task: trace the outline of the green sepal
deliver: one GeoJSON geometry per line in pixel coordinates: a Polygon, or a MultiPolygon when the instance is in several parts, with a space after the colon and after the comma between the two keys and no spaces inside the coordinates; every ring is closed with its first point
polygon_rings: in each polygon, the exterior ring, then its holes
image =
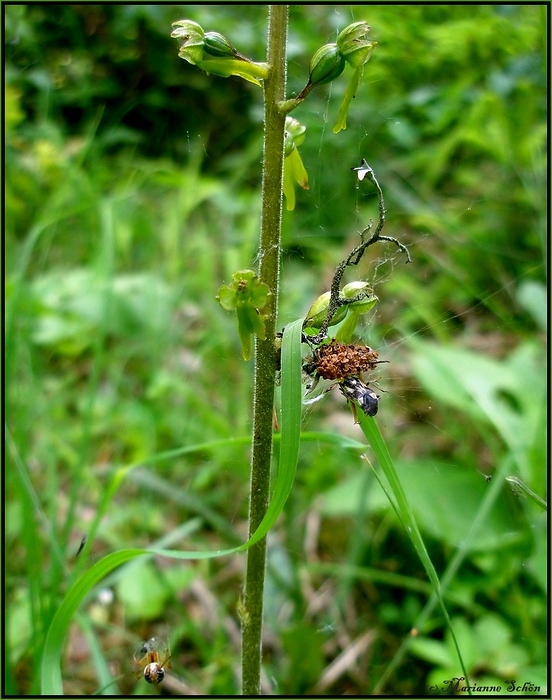
{"type": "Polygon", "coordinates": [[[297,148],[295,148],[287,159],[290,165],[290,169],[293,179],[301,188],[306,190],[309,189],[308,174],[305,168],[302,160],[297,148]]]}
{"type": "Polygon", "coordinates": [[[237,308],[237,302],[238,304],[236,290],[228,285],[222,285],[219,289],[216,298],[219,302],[222,307],[227,311],[231,311],[237,308]]]}

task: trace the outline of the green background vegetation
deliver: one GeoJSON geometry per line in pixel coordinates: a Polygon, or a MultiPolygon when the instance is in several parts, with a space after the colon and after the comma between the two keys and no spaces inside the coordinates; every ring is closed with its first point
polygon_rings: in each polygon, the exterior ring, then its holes
{"type": "MultiPolygon", "coordinates": [[[[263,95],[256,86],[206,75],[177,57],[177,43],[170,39],[171,22],[187,17],[227,36],[240,52],[258,61],[265,58],[266,8],[262,6],[46,5],[6,5],[6,456],[6,690],[13,693],[37,693],[43,637],[67,587],[92,562],[117,549],[150,545],[201,550],[224,549],[246,539],[252,366],[243,361],[234,321],[213,299],[235,270],[254,265],[259,224],[263,95]],[[106,486],[121,467],[130,465],[105,510],[106,486]],[[147,459],[182,446],[190,453],[140,466],[147,459]],[[75,554],[99,511],[98,529],[79,557],[75,554]]],[[[546,516],[532,500],[511,492],[503,477],[514,475],[545,497],[546,359],[546,9],[545,5],[307,6],[291,7],[288,94],[297,94],[306,82],[310,56],[352,20],[368,20],[378,46],[367,67],[344,133],[331,133],[348,78],[317,88],[292,115],[308,127],[302,153],[311,189],[298,192],[295,212],[285,212],[281,326],[305,313],[377,209],[374,191],[357,183],[349,169],[366,157],[383,189],[389,214],[384,232],[408,244],[414,261],[408,266],[393,246],[371,248],[358,274],[374,283],[380,302],[359,336],[390,363],[381,367],[379,422],[440,576],[464,546],[462,565],[453,573],[445,599],[471,675],[479,684],[530,683],[544,691],[546,654],[546,516]]],[[[265,692],[278,693],[370,694],[394,657],[399,661],[384,689],[391,694],[425,693],[427,686],[461,675],[440,613],[433,610],[404,657],[395,656],[417,620],[430,592],[423,570],[365,460],[354,447],[320,438],[302,443],[296,482],[283,516],[269,539],[269,570],[266,595],[265,692]]],[[[158,692],[132,676],[132,655],[140,640],[155,635],[170,637],[174,669],[161,688],[170,693],[234,694],[239,690],[239,631],[236,607],[243,579],[244,555],[189,563],[150,559],[121,566],[81,608],[70,634],[64,665],[65,692],[87,695],[117,679],[105,692],[158,692]]],[[[305,411],[304,429],[364,440],[336,390],[305,411]]]]}

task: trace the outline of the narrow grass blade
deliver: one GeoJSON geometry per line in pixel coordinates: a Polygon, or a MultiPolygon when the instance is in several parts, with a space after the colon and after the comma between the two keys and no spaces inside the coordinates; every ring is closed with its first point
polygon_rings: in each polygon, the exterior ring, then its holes
{"type": "Polygon", "coordinates": [[[264,537],[278,517],[290,493],[295,475],[299,449],[302,401],[301,370],[301,339],[303,318],[285,326],[282,343],[281,360],[281,404],[280,429],[281,433],[280,442],[280,456],[277,474],[270,503],[265,516],[254,534],[240,549],[244,549],[264,537]]]}
{"type": "MultiPolygon", "coordinates": [[[[482,502],[478,513],[472,523],[469,531],[449,563],[441,578],[441,594],[450,596],[449,587],[458,570],[472,549],[472,545],[479,536],[482,528],[491,508],[496,501],[502,488],[501,483],[503,476],[511,469],[513,462],[512,457],[508,457],[500,467],[491,487],[487,492],[482,502]]],[[[412,638],[408,636],[399,647],[373,691],[377,693],[381,692],[387,681],[400,665],[406,654],[412,638]]],[[[440,602],[434,591],[415,620],[414,627],[419,630],[423,627],[431,616],[436,605],[440,602]]],[[[470,613],[480,615],[486,612],[484,608],[478,609],[473,607],[473,601],[469,601],[470,613]]],[[[466,600],[461,601],[450,598],[452,602],[461,607],[465,606],[466,600]]]]}
{"type": "Polygon", "coordinates": [[[41,678],[41,691],[43,695],[63,695],[63,688],[61,670],[61,657],[64,642],[68,627],[77,609],[85,597],[99,581],[116,567],[137,556],[147,553],[147,550],[137,549],[129,549],[112,553],[96,563],[69,589],[53,619],[46,637],[42,661],[41,678]]]}
{"type": "MultiPolygon", "coordinates": [[[[396,502],[393,505],[426,571],[437,597],[447,625],[450,631],[458,656],[461,667],[467,682],[469,678],[451,622],[442,597],[441,586],[435,569],[428,554],[412,511],[385,442],[374,419],[364,415],[361,419],[361,427],[374,452],[391,488],[396,502]]],[[[472,695],[468,682],[468,694],[472,695]]]]}

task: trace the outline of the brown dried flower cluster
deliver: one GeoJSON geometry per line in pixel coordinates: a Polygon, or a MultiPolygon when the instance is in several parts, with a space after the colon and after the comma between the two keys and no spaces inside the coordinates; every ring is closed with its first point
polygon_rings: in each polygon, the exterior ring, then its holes
{"type": "Polygon", "coordinates": [[[330,380],[340,380],[354,375],[358,375],[362,372],[376,369],[378,362],[378,353],[366,346],[358,345],[350,345],[338,342],[334,338],[330,343],[317,348],[313,356],[313,368],[318,376],[330,380]]]}

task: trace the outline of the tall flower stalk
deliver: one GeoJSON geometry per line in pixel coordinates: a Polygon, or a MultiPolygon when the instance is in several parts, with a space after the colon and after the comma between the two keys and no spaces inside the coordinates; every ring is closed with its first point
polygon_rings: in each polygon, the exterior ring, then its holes
{"type": "MultiPolygon", "coordinates": [[[[236,313],[243,359],[251,360],[253,337],[255,343],[253,417],[249,518],[249,539],[254,538],[247,551],[247,565],[244,591],[239,606],[242,629],[242,691],[244,695],[259,695],[261,688],[262,627],[264,586],[266,571],[266,529],[254,537],[269,508],[270,478],[272,455],[274,400],[278,350],[275,342],[279,295],[282,204],[285,195],[288,211],[295,207],[294,184],[308,190],[308,176],[297,149],[304,140],[305,126],[289,115],[316,86],[326,84],[338,78],[349,63],[355,72],[338,117],[335,132],[345,128],[348,108],[358,86],[360,75],[375,46],[368,38],[370,27],[363,21],[351,24],[340,33],[336,42],[319,47],[310,61],[308,83],[298,96],[286,100],[286,54],[288,23],[288,5],[273,5],[269,7],[267,63],[255,62],[240,53],[225,36],[215,31],[206,31],[196,22],[185,19],[174,23],[172,36],[180,42],[179,57],[207,72],[222,77],[237,76],[262,88],[264,93],[264,137],[261,223],[258,270],[241,270],[233,274],[231,283],[221,286],[217,297],[223,308],[236,313]]],[[[338,289],[346,265],[357,264],[365,248],[377,239],[375,235],[355,251],[355,260],[345,262],[323,310],[309,318],[311,339],[321,340],[330,324],[346,304],[350,307],[352,320],[345,329],[348,335],[352,334],[358,315],[377,300],[363,282],[348,295],[338,289]]],[[[300,384],[300,369],[296,378],[300,384]]]]}
{"type": "MultiPolygon", "coordinates": [[[[284,98],[286,82],[286,54],[288,15],[288,7],[284,5],[271,5],[269,11],[267,60],[270,67],[268,76],[264,82],[265,129],[264,139],[259,279],[270,289],[268,311],[265,307],[266,340],[256,339],[254,394],[249,523],[249,536],[253,534],[265,515],[268,505],[272,451],[273,413],[277,360],[274,342],[279,292],[284,149],[285,115],[278,108],[278,103],[284,98]]],[[[244,695],[260,695],[263,600],[266,563],[266,536],[248,549],[245,588],[240,608],[242,627],[242,691],[244,695]]]]}

